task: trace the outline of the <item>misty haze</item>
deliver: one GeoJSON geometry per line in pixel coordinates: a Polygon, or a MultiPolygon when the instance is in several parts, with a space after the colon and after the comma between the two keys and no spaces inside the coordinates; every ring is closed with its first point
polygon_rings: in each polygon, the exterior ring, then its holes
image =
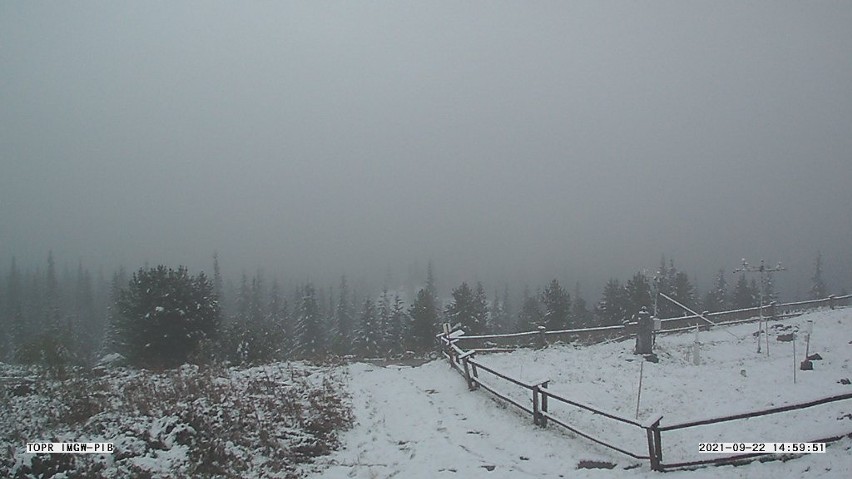
{"type": "MultiPolygon", "coordinates": [[[[852,4],[841,2],[750,1],[396,2],[2,2],[0,6],[0,383],[4,389],[0,449],[14,452],[0,462],[0,476],[47,477],[72,471],[87,477],[355,477],[558,477],[603,467],[618,477],[656,476],[656,471],[699,456],[690,428],[663,432],[663,451],[684,434],[661,466],[642,430],[605,439],[637,454],[624,455],[555,427],[540,388],[642,422],[663,414],[661,426],[849,394],[852,224],[852,4]],[[108,466],[95,455],[32,454],[24,446],[41,442],[110,443],[127,450],[108,466]],[[516,379],[523,390],[490,397],[477,381],[491,369],[516,379]],[[733,394],[696,402],[699,375],[733,394]],[[471,421],[463,432],[433,411],[435,403],[471,421]],[[636,396],[640,362],[651,388],[640,402],[636,396]],[[363,446],[375,430],[386,433],[390,446],[363,446]],[[533,417],[497,405],[530,406],[533,417]],[[568,459],[546,459],[563,446],[568,459]],[[428,450],[447,462],[426,461],[428,450]],[[389,411],[415,408],[411,417],[389,411]]],[[[725,472],[746,477],[795,476],[812,467],[817,478],[852,476],[852,444],[847,436],[822,454],[725,472]]],[[[804,408],[801,417],[768,419],[762,438],[720,429],[718,443],[826,440],[852,432],[848,418],[778,438],[784,422],[822,424],[804,408]]],[[[848,398],[840,398],[826,415],[848,416],[848,398]]],[[[599,430],[569,414],[581,430],[599,430]]]]}

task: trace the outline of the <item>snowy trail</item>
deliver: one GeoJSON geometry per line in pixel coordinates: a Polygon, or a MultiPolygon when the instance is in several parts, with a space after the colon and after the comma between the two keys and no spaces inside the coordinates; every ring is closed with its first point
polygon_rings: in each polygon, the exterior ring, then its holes
{"type": "MultiPolygon", "coordinates": [[[[400,367],[383,368],[361,364],[351,366],[353,403],[357,425],[343,437],[347,447],[327,459],[331,467],[317,475],[326,478],[352,478],[519,477],[566,477],[575,470],[578,459],[569,448],[568,438],[555,431],[536,428],[528,419],[508,409],[481,393],[470,393],[461,379],[442,362],[436,361],[416,368],[400,367]]],[[[614,462],[619,459],[595,453],[587,453],[581,459],[607,460],[614,462]]]]}

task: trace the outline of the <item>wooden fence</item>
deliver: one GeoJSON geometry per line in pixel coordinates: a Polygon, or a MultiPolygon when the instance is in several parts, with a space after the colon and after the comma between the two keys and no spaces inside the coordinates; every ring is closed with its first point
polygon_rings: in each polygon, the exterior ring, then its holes
{"type": "MultiPolygon", "coordinates": [[[[550,423],[555,424],[600,445],[639,460],[648,460],[652,470],[658,471],[711,464],[721,464],[751,460],[770,453],[752,453],[695,461],[672,463],[663,463],[662,432],[698,427],[730,421],[741,420],[803,409],[833,402],[852,399],[852,392],[803,403],[714,418],[691,421],[665,426],[661,425],[663,416],[657,416],[643,423],[623,417],[551,392],[548,388],[550,381],[546,379],[529,382],[519,380],[486,365],[476,359],[477,350],[464,350],[458,344],[468,337],[446,333],[437,336],[444,356],[449,362],[451,367],[461,374],[471,392],[481,388],[502,400],[531,415],[533,423],[544,428],[550,423]],[[583,430],[564,419],[554,415],[548,410],[552,401],[590,412],[616,422],[636,428],[638,434],[644,431],[648,452],[643,454],[612,443],[583,430]],[[479,376],[483,372],[526,390],[531,397],[531,402],[526,404],[515,399],[479,376]]],[[[828,442],[839,439],[847,434],[813,440],[809,442],[828,442]]],[[[524,333],[513,337],[526,337],[524,333]]],[[[547,334],[536,332],[532,334],[547,334]]]]}
{"type": "MultiPolygon", "coordinates": [[[[747,453],[701,460],[676,463],[663,463],[661,432],[698,427],[731,421],[742,420],[814,407],[839,401],[852,400],[852,393],[846,393],[802,403],[726,416],[685,422],[661,427],[659,419],[651,426],[649,438],[649,451],[650,447],[651,435],[653,435],[654,449],[651,459],[652,469],[661,471],[667,469],[673,469],[712,464],[725,464],[741,462],[774,453],[770,452],[747,453]]],[[[824,443],[838,440],[847,435],[852,435],[852,431],[846,433],[807,441],[824,443]]]]}
{"type": "Polygon", "coordinates": [[[481,388],[506,402],[531,415],[533,423],[541,427],[546,427],[550,422],[596,443],[639,460],[654,460],[654,443],[650,440],[655,427],[659,425],[659,421],[643,424],[633,420],[621,417],[586,404],[563,397],[548,390],[549,380],[545,379],[529,382],[519,380],[485,365],[475,359],[476,351],[465,351],[457,346],[459,338],[443,334],[437,336],[443,347],[443,354],[453,368],[463,376],[467,383],[469,390],[473,391],[481,388]],[[645,455],[614,444],[587,432],[550,413],[549,405],[553,400],[637,428],[637,434],[644,430],[649,442],[649,454],[645,455]],[[482,371],[528,391],[531,396],[531,401],[528,405],[518,401],[481,378],[482,371]]]}
{"type": "MultiPolygon", "coordinates": [[[[516,347],[543,347],[549,344],[561,342],[574,342],[582,344],[592,344],[610,340],[624,339],[635,335],[637,323],[632,322],[620,325],[553,331],[547,331],[542,327],[537,330],[517,333],[461,336],[456,338],[466,349],[480,352],[499,351],[516,347]]],[[[852,295],[832,296],[823,299],[786,303],[770,303],[762,308],[758,307],[720,312],[706,313],[702,315],[717,325],[731,325],[746,322],[755,321],[762,316],[771,320],[778,320],[797,316],[814,309],[844,307],[852,303],[852,295]]],[[[697,324],[702,330],[712,327],[698,315],[687,315],[679,317],[661,319],[661,328],[656,334],[674,333],[694,329],[697,324]]]]}

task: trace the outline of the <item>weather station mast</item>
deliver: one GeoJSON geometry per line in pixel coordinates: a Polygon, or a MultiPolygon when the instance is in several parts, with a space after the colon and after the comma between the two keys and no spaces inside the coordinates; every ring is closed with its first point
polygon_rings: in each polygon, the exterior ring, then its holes
{"type": "Polygon", "coordinates": [[[743,257],[741,267],[734,270],[732,274],[743,273],[759,273],[760,277],[759,294],[759,325],[757,334],[757,354],[761,353],[761,335],[765,336],[766,346],[766,354],[769,355],[769,334],[767,321],[763,314],[764,302],[764,297],[766,274],[787,270],[779,263],[773,268],[766,267],[764,260],[762,258],[758,267],[752,266],[743,257]]]}

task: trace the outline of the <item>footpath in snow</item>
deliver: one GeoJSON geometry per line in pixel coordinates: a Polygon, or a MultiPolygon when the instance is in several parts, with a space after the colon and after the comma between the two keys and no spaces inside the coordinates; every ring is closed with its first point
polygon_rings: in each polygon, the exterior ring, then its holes
{"type": "MultiPolygon", "coordinates": [[[[458,478],[661,477],[647,464],[595,444],[552,425],[543,429],[533,425],[529,416],[481,391],[469,392],[463,379],[441,359],[418,367],[349,365],[349,378],[356,423],[343,437],[344,448],[318,461],[315,478],[458,478]],[[612,469],[577,468],[588,461],[608,462],[612,469]]],[[[755,323],[700,333],[700,365],[694,365],[693,333],[661,336],[657,339],[658,364],[644,362],[644,380],[639,420],[662,413],[666,424],[779,406],[852,391],[842,380],[852,378],[852,309],[819,312],[771,324],[770,355],[756,353],[755,323]],[[814,362],[815,371],[799,371],[794,385],[792,343],[777,341],[776,335],[797,331],[797,363],[805,353],[804,332],[807,319],[815,322],[811,350],[824,358],[814,362]]],[[[632,343],[624,341],[585,347],[564,346],[480,356],[480,361],[520,379],[550,378],[552,391],[627,417],[635,417],[639,362],[631,353],[632,343]]],[[[687,435],[663,434],[664,462],[669,455],[695,460],[698,441],[740,441],[793,442],[821,437],[820,432],[852,431],[852,400],[793,413],[773,415],[761,420],[736,421],[703,429],[691,429],[687,435]]],[[[723,466],[665,473],[665,477],[819,478],[852,477],[852,440],[846,439],[830,445],[826,454],[814,454],[787,461],[756,462],[742,466],[723,466]]],[[[600,419],[551,405],[552,412],[640,453],[648,446],[634,430],[621,430],[600,419]]],[[[524,391],[494,380],[494,385],[521,400],[529,401],[524,391]]]]}

